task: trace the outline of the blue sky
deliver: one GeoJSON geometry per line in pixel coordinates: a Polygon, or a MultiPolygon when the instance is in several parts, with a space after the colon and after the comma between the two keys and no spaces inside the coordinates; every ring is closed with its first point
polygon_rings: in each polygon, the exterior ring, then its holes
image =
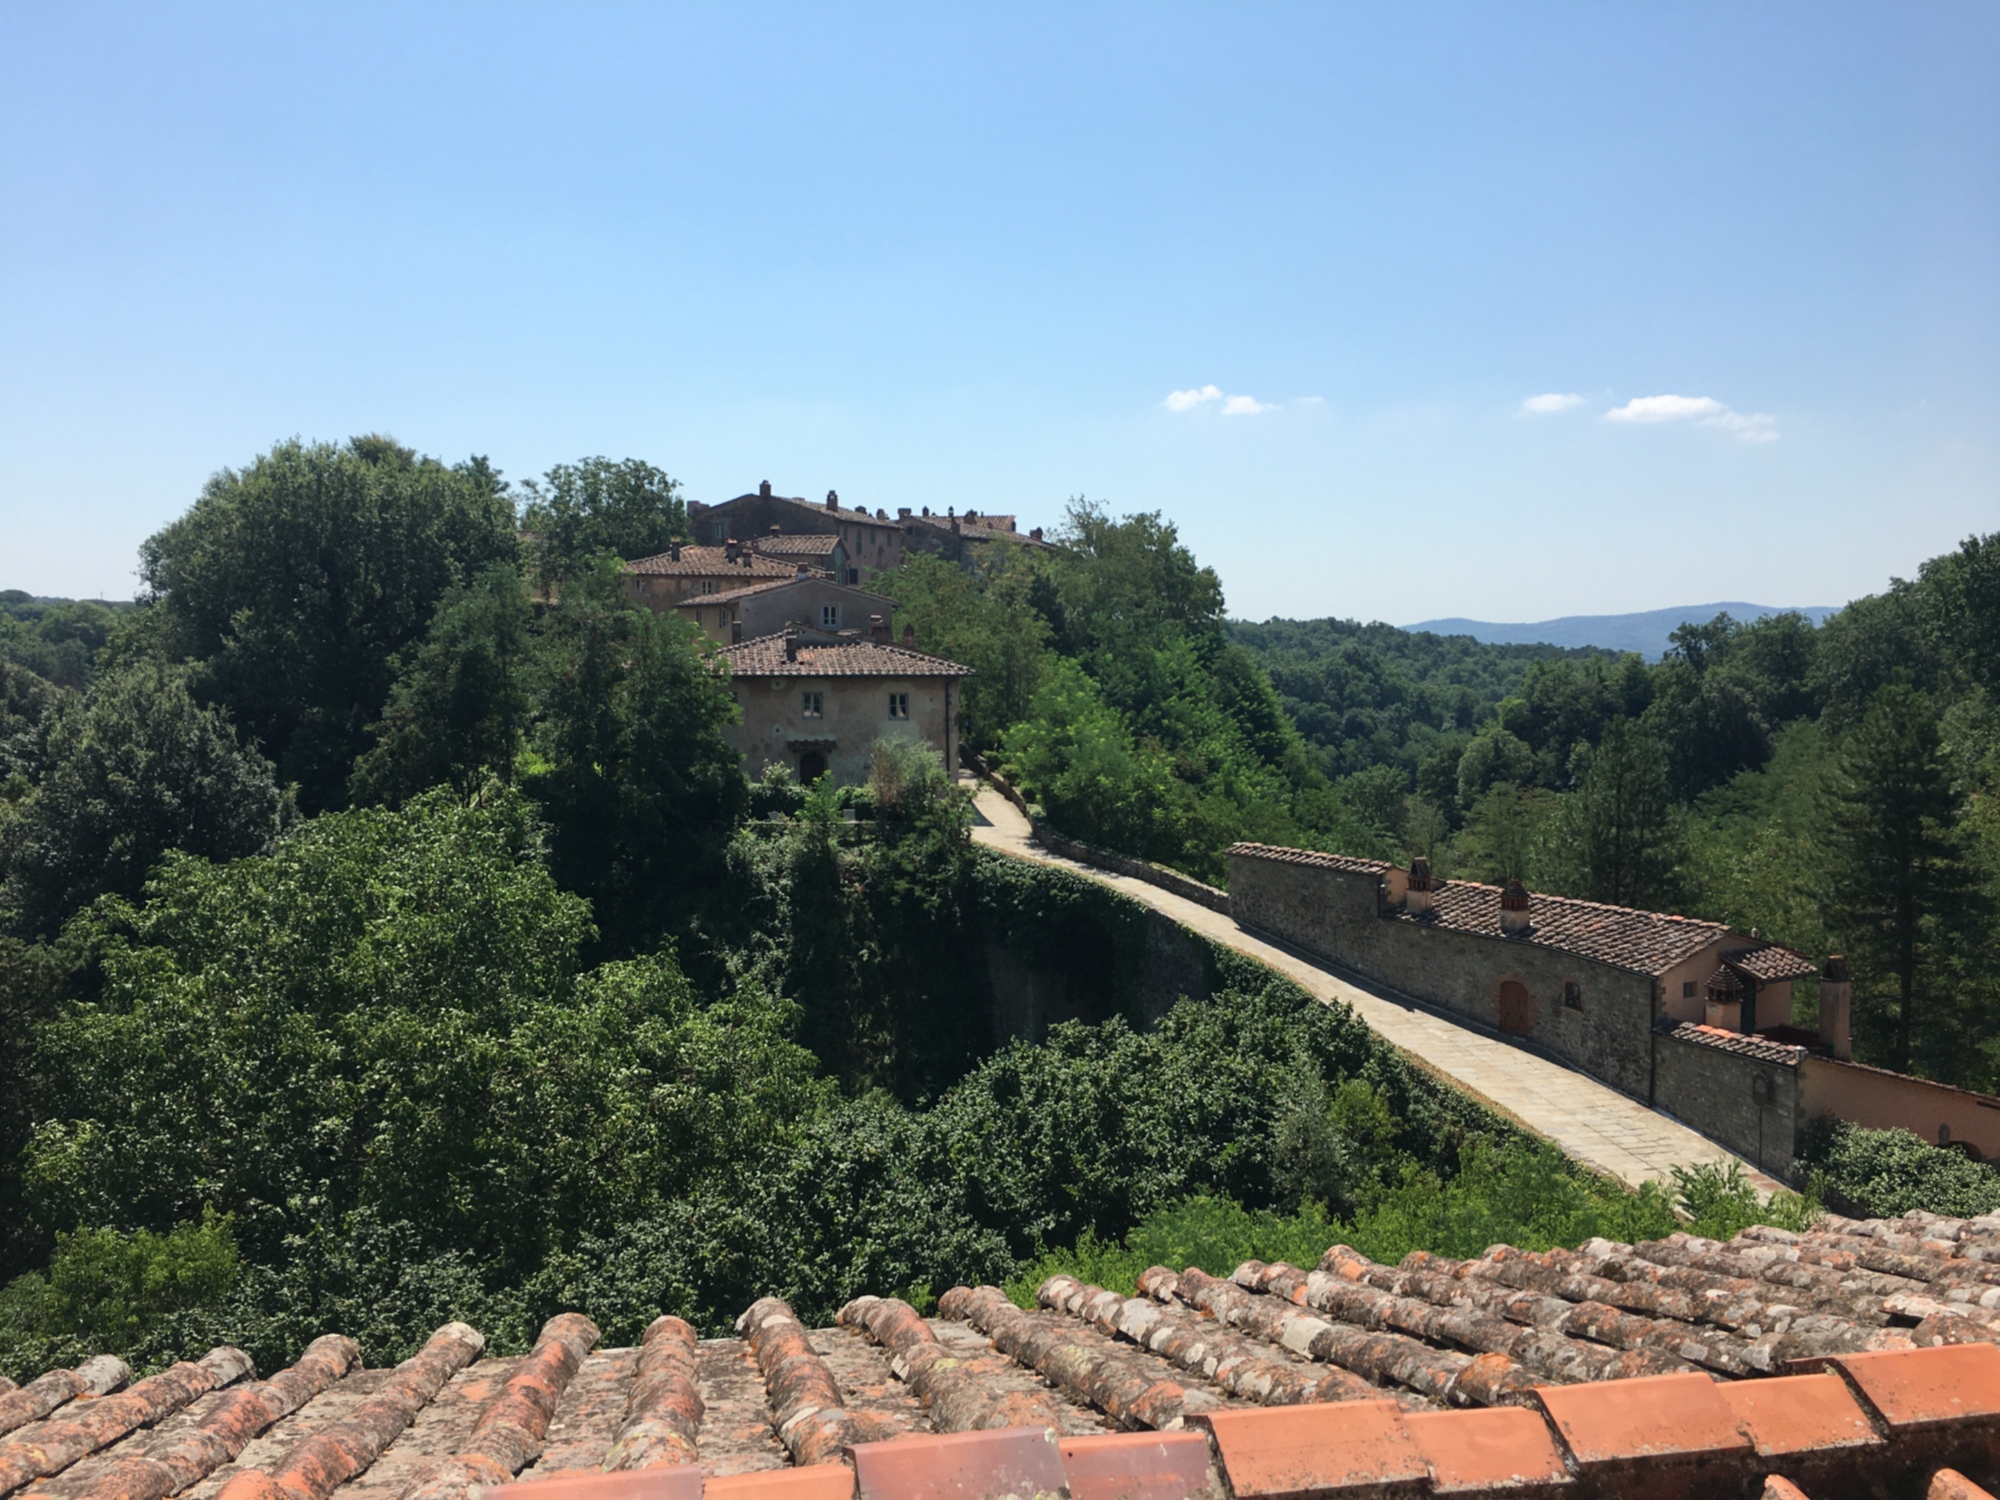
{"type": "Polygon", "coordinates": [[[129,595],[136,544],[190,503],[206,476],[292,434],[334,438],[376,429],[449,459],[482,452],[515,478],[588,453],[650,458],[710,502],[756,486],[863,503],[1003,510],[1053,524],[1071,495],[1166,513],[1223,577],[1234,614],[1527,619],[1724,599],[1837,604],[2000,520],[2000,6],[1973,5],[1590,5],[1348,6],[0,6],[0,587],[129,595]]]}

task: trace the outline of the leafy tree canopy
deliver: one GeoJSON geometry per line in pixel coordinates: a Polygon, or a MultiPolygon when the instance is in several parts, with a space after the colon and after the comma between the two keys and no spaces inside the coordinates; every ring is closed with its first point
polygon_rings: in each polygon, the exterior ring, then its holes
{"type": "Polygon", "coordinates": [[[401,654],[425,633],[439,600],[492,564],[513,559],[517,549],[512,507],[495,472],[479,460],[451,467],[382,438],[369,436],[341,445],[282,442],[243,469],[218,472],[189,511],[141,546],[141,573],[161,622],[161,648],[200,667],[200,685],[277,765],[280,780],[298,785],[301,804],[309,811],[344,805],[353,761],[367,748],[367,727],[381,716],[401,654]]]}

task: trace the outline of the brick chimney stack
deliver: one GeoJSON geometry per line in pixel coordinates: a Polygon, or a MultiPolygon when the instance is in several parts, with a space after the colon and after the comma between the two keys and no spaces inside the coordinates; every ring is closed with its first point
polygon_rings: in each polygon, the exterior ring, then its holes
{"type": "Polygon", "coordinates": [[[759,492],[760,497],[771,497],[773,492],[770,480],[765,480],[760,483],[759,492]]]}
{"type": "Polygon", "coordinates": [[[1410,915],[1426,915],[1434,910],[1433,881],[1427,857],[1419,856],[1412,859],[1407,879],[1404,908],[1410,915]]]}
{"type": "Polygon", "coordinates": [[[1517,878],[1509,881],[1503,889],[1500,899],[1500,926],[1502,934],[1510,936],[1525,934],[1531,928],[1530,895],[1517,878]]]}
{"type": "Polygon", "coordinates": [[[1820,1039],[1836,1060],[1851,1061],[1850,1013],[1851,988],[1844,956],[1832,953],[1828,958],[1821,975],[1819,986],[1818,1030],[1820,1039]]]}
{"type": "Polygon", "coordinates": [[[799,626],[794,623],[786,626],[784,633],[784,646],[785,654],[787,662],[796,662],[799,648],[799,626]]]}
{"type": "Polygon", "coordinates": [[[725,547],[726,560],[732,564],[739,560],[742,550],[741,542],[732,536],[726,540],[725,547]]]}
{"type": "Polygon", "coordinates": [[[839,510],[839,502],[837,491],[830,489],[827,493],[825,502],[826,506],[829,510],[839,510]]]}
{"type": "Polygon", "coordinates": [[[879,614],[871,614],[869,618],[869,634],[872,641],[887,645],[890,641],[890,628],[884,617],[879,614]]]}
{"type": "Polygon", "coordinates": [[[902,634],[902,645],[908,649],[915,649],[915,633],[913,624],[906,622],[902,634]]]}

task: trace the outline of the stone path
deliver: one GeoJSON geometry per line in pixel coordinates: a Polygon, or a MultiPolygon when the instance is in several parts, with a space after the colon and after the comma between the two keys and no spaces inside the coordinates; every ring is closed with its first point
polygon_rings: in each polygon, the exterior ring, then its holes
{"type": "Polygon", "coordinates": [[[1672,1167],[1736,1160],[1765,1195],[1781,1185],[1690,1128],[1573,1069],[1493,1035],[1474,1030],[1398,996],[1337,975],[1292,950],[1248,933],[1227,916],[1137,879],[1120,876],[1050,854],[1033,842],[1028,820],[990,785],[976,783],[975,840],[988,848],[1083,874],[1157,909],[1184,926],[1274,968],[1322,1000],[1343,999],[1377,1033],[1436,1072],[1553,1142],[1574,1159],[1633,1185],[1666,1178],[1672,1167]]]}

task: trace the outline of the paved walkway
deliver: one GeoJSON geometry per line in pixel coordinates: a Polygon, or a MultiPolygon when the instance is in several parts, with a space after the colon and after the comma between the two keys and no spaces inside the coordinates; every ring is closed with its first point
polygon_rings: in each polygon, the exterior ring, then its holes
{"type": "MultiPolygon", "coordinates": [[[[1741,1159],[1684,1125],[1573,1069],[1492,1035],[1466,1027],[1401,997],[1337,975],[1293,951],[1251,934],[1225,915],[1140,880],[1111,873],[1050,854],[1032,841],[1029,821],[989,784],[977,783],[974,840],[995,850],[1070,870],[1106,884],[1166,914],[1184,926],[1274,968],[1322,1000],[1343,999],[1374,1031],[1452,1082],[1551,1141],[1575,1159],[1633,1185],[1666,1178],[1672,1167],[1741,1159]]],[[[1766,1195],[1780,1185],[1743,1162],[1746,1173],[1766,1195]]]]}

